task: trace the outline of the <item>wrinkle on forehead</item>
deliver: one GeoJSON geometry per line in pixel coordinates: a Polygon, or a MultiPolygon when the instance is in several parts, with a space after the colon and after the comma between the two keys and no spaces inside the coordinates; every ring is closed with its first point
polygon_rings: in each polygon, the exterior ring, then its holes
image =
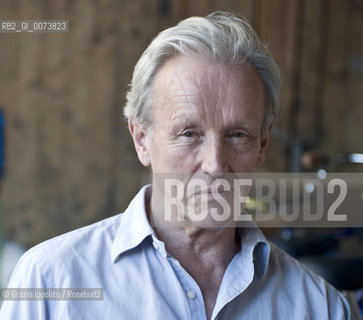
{"type": "MultiPolygon", "coordinates": [[[[207,103],[204,96],[204,92],[201,85],[200,80],[197,74],[195,73],[194,72],[194,77],[198,87],[199,91],[199,96],[201,97],[202,107],[204,110],[204,115],[206,116],[206,120],[209,121],[208,116],[209,115],[207,103]]],[[[208,76],[209,88],[210,86],[209,78],[208,76]]]]}
{"type": "MultiPolygon", "coordinates": [[[[169,120],[173,120],[183,115],[187,110],[198,107],[195,111],[204,116],[207,122],[212,121],[225,122],[230,116],[230,112],[231,108],[238,108],[245,109],[243,112],[247,112],[251,111],[250,106],[243,108],[239,103],[240,94],[243,98],[244,103],[253,106],[258,105],[262,95],[262,106],[264,98],[264,89],[262,81],[254,67],[248,64],[234,67],[230,67],[215,63],[205,63],[188,58],[179,56],[167,62],[156,75],[154,83],[154,93],[155,103],[153,107],[158,109],[164,113],[172,112],[169,116],[169,120]]],[[[260,116],[258,112],[255,116],[260,116]]],[[[261,111],[263,114],[264,108],[261,111]]]]}
{"type": "Polygon", "coordinates": [[[192,106],[192,104],[201,93],[197,90],[191,90],[190,85],[187,90],[184,83],[185,81],[189,82],[189,80],[184,78],[186,77],[179,68],[173,70],[172,74],[170,74],[170,70],[168,69],[162,73],[158,75],[154,82],[154,99],[156,103],[154,107],[159,108],[163,108],[163,106],[167,104],[174,103],[181,106],[186,105],[192,106]]]}

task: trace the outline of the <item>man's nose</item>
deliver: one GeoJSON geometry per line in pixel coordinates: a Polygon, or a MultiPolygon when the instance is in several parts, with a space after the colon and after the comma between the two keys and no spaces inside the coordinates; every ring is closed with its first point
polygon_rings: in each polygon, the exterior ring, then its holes
{"type": "Polygon", "coordinates": [[[201,170],[206,173],[215,176],[219,174],[225,173],[229,171],[228,157],[228,153],[226,149],[226,145],[224,143],[223,139],[217,137],[208,138],[201,152],[201,170]]]}

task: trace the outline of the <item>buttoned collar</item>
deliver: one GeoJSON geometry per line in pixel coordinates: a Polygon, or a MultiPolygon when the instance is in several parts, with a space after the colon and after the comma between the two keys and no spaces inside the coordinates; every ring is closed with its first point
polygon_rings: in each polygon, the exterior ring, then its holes
{"type": "MultiPolygon", "coordinates": [[[[120,256],[130,250],[138,246],[146,238],[151,236],[154,242],[161,246],[165,250],[164,243],[156,238],[155,233],[148,220],[145,205],[146,201],[149,201],[151,194],[151,185],[147,185],[142,188],[134,198],[126,210],[122,215],[120,225],[111,248],[111,257],[114,262],[117,262],[120,256]]],[[[255,269],[257,277],[263,277],[267,270],[270,253],[270,247],[266,239],[261,231],[253,222],[245,226],[236,228],[241,240],[241,250],[240,254],[245,257],[252,255],[255,262],[255,269]]]]}

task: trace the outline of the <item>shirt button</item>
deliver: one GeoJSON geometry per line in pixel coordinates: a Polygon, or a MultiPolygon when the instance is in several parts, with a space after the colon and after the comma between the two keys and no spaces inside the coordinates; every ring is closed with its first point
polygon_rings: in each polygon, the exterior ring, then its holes
{"type": "Polygon", "coordinates": [[[159,245],[155,242],[153,242],[153,247],[157,250],[159,250],[159,245]]]}
{"type": "Polygon", "coordinates": [[[194,291],[191,290],[187,292],[187,295],[189,299],[195,299],[195,295],[196,296],[194,291]]]}

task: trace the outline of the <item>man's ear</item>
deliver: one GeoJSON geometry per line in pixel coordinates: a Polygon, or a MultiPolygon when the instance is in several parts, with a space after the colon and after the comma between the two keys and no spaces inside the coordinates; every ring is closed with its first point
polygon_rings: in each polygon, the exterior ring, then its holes
{"type": "Polygon", "coordinates": [[[134,145],[139,159],[142,164],[146,167],[150,165],[150,159],[147,141],[147,129],[142,125],[129,119],[128,122],[128,126],[133,139],[134,145]]]}
{"type": "Polygon", "coordinates": [[[272,121],[266,130],[262,130],[264,131],[263,134],[261,141],[260,149],[259,154],[257,160],[257,165],[260,166],[262,165],[264,161],[266,156],[266,152],[270,136],[273,124],[272,121]]]}

